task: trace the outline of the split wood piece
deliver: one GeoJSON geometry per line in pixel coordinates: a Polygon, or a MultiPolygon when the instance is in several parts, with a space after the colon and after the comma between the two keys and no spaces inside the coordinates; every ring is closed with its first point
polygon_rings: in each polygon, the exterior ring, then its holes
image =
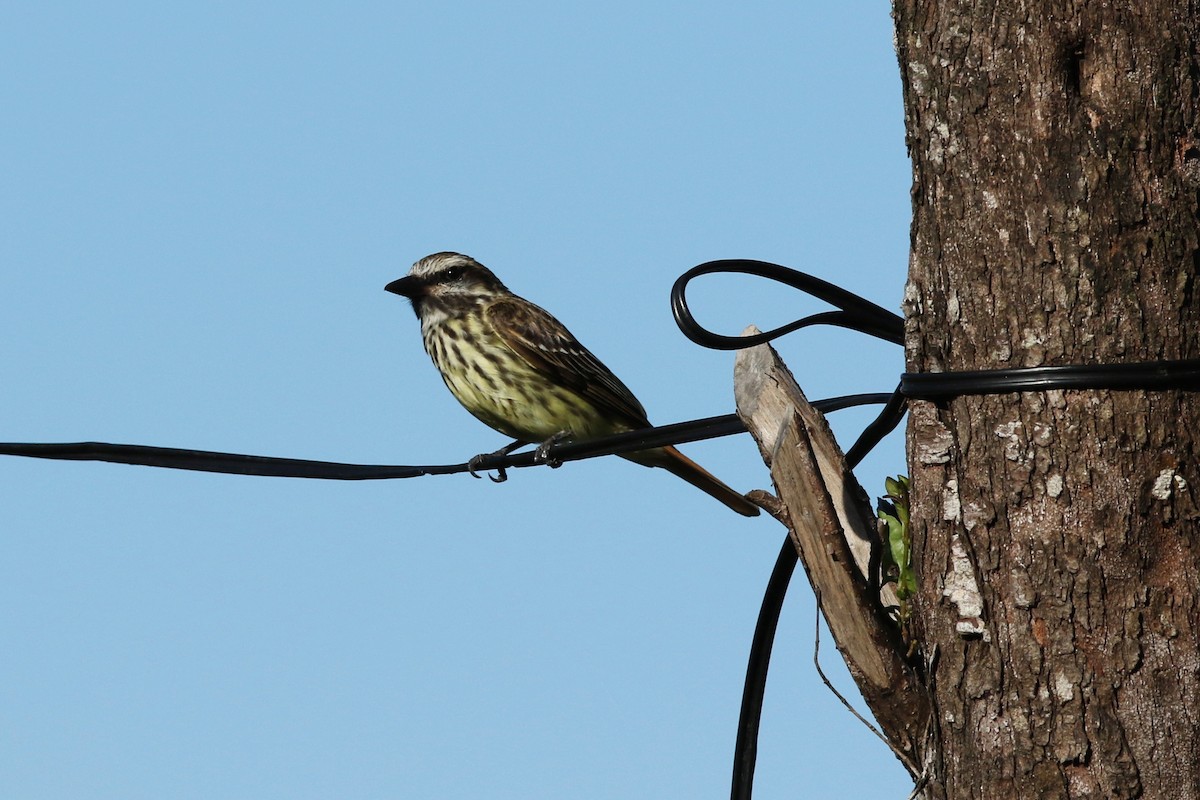
{"type": "Polygon", "coordinates": [[[735,391],[738,413],[757,442],[776,486],[781,521],[786,524],[831,631],[850,672],[879,723],[896,748],[918,765],[928,729],[929,706],[915,665],[905,660],[904,646],[898,626],[889,616],[883,604],[896,602],[893,593],[882,600],[867,577],[872,564],[872,549],[879,536],[867,496],[853,475],[823,415],[809,403],[787,367],[768,344],[740,350],[735,361],[735,391]]]}

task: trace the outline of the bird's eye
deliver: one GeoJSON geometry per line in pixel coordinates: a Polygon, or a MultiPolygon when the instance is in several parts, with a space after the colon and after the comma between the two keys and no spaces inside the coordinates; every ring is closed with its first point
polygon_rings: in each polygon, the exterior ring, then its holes
{"type": "Polygon", "coordinates": [[[456,266],[448,268],[444,273],[445,280],[449,281],[453,281],[461,278],[464,273],[464,268],[456,266]]]}

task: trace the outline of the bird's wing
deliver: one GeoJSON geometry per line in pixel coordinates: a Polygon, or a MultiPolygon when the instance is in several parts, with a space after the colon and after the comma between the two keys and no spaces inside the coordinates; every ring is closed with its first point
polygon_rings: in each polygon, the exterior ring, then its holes
{"type": "Polygon", "coordinates": [[[546,311],[527,301],[505,298],[490,304],[485,311],[488,320],[507,345],[533,368],[557,384],[568,387],[599,407],[626,419],[635,427],[650,427],[645,410],[633,394],[607,367],[586,348],[556,319],[546,311]]]}

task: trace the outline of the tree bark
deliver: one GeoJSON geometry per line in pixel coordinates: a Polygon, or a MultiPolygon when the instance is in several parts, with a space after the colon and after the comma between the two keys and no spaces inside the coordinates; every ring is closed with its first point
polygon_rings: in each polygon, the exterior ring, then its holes
{"type": "MultiPolygon", "coordinates": [[[[1200,516],[1196,503],[1200,404],[1195,393],[1070,390],[956,398],[945,403],[913,402],[908,427],[914,556],[920,583],[914,621],[927,663],[936,737],[927,793],[943,798],[1200,798],[1200,516]]],[[[1178,0],[994,0],[988,2],[897,0],[894,8],[913,181],[912,252],[906,298],[908,369],[923,372],[1047,365],[1116,363],[1200,357],[1200,303],[1195,288],[1200,252],[1199,23],[1195,4],[1178,0]]]]}

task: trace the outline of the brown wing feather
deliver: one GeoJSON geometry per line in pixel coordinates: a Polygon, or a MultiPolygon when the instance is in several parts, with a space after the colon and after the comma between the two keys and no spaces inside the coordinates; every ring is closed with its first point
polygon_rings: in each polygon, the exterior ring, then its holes
{"type": "Polygon", "coordinates": [[[643,407],[630,390],[556,319],[540,307],[518,298],[504,298],[492,303],[485,310],[486,318],[508,346],[532,367],[553,382],[570,388],[600,408],[625,419],[633,427],[646,427],[650,425],[643,407]]]}

